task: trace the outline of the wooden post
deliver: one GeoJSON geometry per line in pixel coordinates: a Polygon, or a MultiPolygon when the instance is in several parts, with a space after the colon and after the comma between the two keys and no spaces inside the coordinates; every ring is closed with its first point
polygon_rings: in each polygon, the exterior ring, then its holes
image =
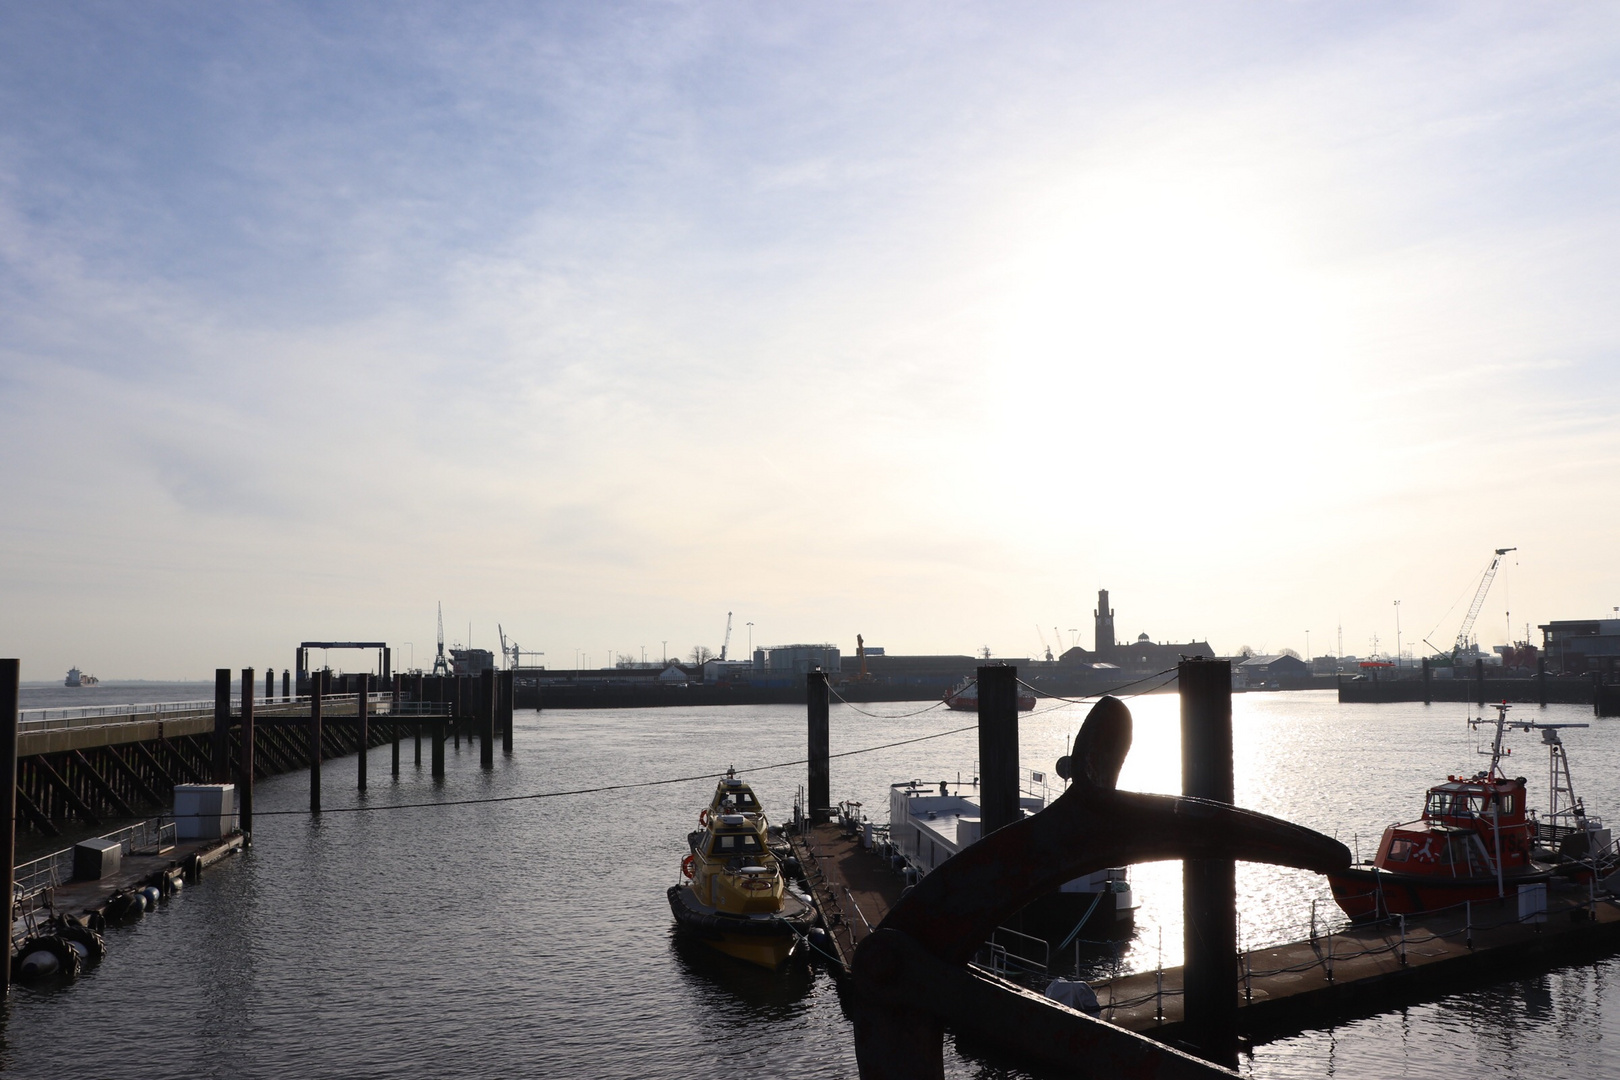
{"type": "Polygon", "coordinates": [[[216,669],[214,724],[211,742],[212,758],[212,782],[218,784],[230,783],[229,735],[231,712],[231,671],[227,668],[216,669]]]}
{"type": "Polygon", "coordinates": [[[369,673],[361,673],[356,678],[356,691],[357,713],[356,721],[358,737],[357,772],[357,790],[364,792],[367,786],[367,771],[369,752],[369,673]]]}
{"type": "Polygon", "coordinates": [[[830,708],[828,678],[826,671],[817,670],[807,673],[808,747],[808,811],[812,821],[818,824],[827,822],[830,803],[830,708]]]}
{"type": "MultiPolygon", "coordinates": [[[[1231,860],[1196,859],[1183,861],[1185,1015],[1188,1041],[1201,1057],[1232,1069],[1237,1065],[1236,1027],[1239,989],[1233,972],[1236,943],[1235,863],[1231,860]]],[[[1234,791],[1230,661],[1193,659],[1180,662],[1178,669],[1182,747],[1183,795],[1232,804],[1234,791]]]]}
{"type": "MultiPolygon", "coordinates": [[[[445,750],[446,726],[454,721],[443,717],[435,718],[432,727],[431,774],[434,779],[442,779],[445,775],[445,750]]],[[[435,692],[437,702],[442,705],[446,702],[448,691],[445,678],[441,677],[436,680],[437,684],[435,692]]]]}
{"type": "Polygon", "coordinates": [[[255,743],[254,700],[255,674],[253,668],[243,668],[241,674],[241,693],[238,764],[239,768],[237,797],[240,829],[244,835],[251,835],[252,830],[254,773],[255,765],[255,743]]]}
{"type": "Polygon", "coordinates": [[[1019,796],[1019,743],[1017,709],[1017,668],[1004,665],[990,665],[977,668],[981,813],[981,838],[1022,818],[1019,796]]]}
{"type": "Polygon", "coordinates": [[[502,754],[509,757],[513,752],[513,729],[515,710],[515,671],[508,669],[502,673],[500,696],[502,743],[502,754]]]}
{"type": "Polygon", "coordinates": [[[1424,705],[1432,705],[1432,673],[1430,659],[1426,657],[1422,659],[1422,672],[1424,705]]]}
{"type": "Polygon", "coordinates": [[[484,668],[479,680],[478,720],[481,768],[494,769],[494,726],[497,694],[496,673],[492,668],[484,668]]]}
{"type": "Polygon", "coordinates": [[[322,710],[322,701],[325,689],[326,672],[316,672],[310,674],[310,720],[309,725],[310,751],[309,774],[310,786],[309,797],[311,814],[321,813],[322,710]]]}
{"type": "Polygon", "coordinates": [[[4,996],[9,989],[11,979],[13,908],[16,842],[15,827],[17,784],[17,746],[20,717],[19,713],[20,661],[14,658],[0,659],[0,774],[0,852],[0,900],[7,945],[0,968],[0,996],[4,996]]]}

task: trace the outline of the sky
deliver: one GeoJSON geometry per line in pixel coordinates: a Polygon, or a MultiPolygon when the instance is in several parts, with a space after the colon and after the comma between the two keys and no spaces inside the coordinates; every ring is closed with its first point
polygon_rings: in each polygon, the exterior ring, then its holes
{"type": "Polygon", "coordinates": [[[449,642],[495,647],[499,628],[552,668],[719,648],[732,612],[731,653],[790,641],[1019,658],[1090,639],[1097,589],[1110,588],[1120,636],[1207,640],[1219,651],[1379,652],[1451,640],[1495,547],[1512,547],[1477,625],[1486,647],[1552,619],[1592,618],[1620,607],[1620,304],[1620,9],[1604,4],[1246,3],[34,3],[0,0],[0,655],[22,657],[24,679],[55,678],[72,663],[106,678],[203,678],[217,667],[287,667],[299,640],[390,640],[401,663],[431,664],[440,602],[449,642]]]}

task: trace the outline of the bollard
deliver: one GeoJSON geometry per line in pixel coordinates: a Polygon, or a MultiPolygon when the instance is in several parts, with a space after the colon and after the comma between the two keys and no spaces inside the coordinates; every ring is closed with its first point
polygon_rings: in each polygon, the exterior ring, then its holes
{"type": "Polygon", "coordinates": [[[211,741],[212,771],[212,783],[223,784],[230,782],[230,764],[229,741],[231,713],[231,673],[229,668],[216,669],[214,724],[211,741]]]}
{"type": "MultiPolygon", "coordinates": [[[[1228,1068],[1236,1068],[1238,989],[1231,977],[1231,959],[1236,939],[1235,863],[1231,860],[1200,859],[1183,861],[1183,897],[1185,936],[1185,1017],[1189,1041],[1200,1057],[1228,1068]]],[[[1182,661],[1177,669],[1180,700],[1183,795],[1231,804],[1234,796],[1231,707],[1231,666],[1229,661],[1192,659],[1182,661]]]]}
{"type": "Polygon", "coordinates": [[[981,792],[981,837],[1022,819],[1019,797],[1019,757],[1017,699],[1017,669],[1004,665],[990,665],[977,668],[978,708],[978,733],[981,792]]]}
{"type": "Polygon", "coordinates": [[[477,721],[479,733],[480,755],[480,767],[487,770],[494,768],[494,725],[496,705],[496,672],[490,668],[484,668],[480,676],[478,687],[478,712],[477,721]]]}
{"type": "Polygon", "coordinates": [[[500,687],[502,744],[503,755],[510,756],[513,752],[513,729],[515,714],[515,671],[508,669],[502,673],[502,679],[500,687]]]}
{"type": "Polygon", "coordinates": [[[0,967],[0,997],[5,995],[11,983],[13,909],[16,851],[15,824],[17,786],[17,742],[19,722],[20,661],[14,658],[0,659],[0,770],[4,775],[0,779],[0,865],[0,906],[3,910],[3,924],[6,928],[7,948],[0,967]]]}
{"type": "Polygon", "coordinates": [[[253,824],[253,795],[255,760],[255,734],[253,689],[255,685],[254,669],[245,667],[241,672],[240,745],[238,760],[239,772],[238,783],[239,829],[245,835],[251,835],[253,824]]]}
{"type": "Polygon", "coordinates": [[[808,795],[810,816],[816,824],[826,823],[830,802],[830,705],[827,673],[818,669],[807,674],[808,752],[808,795]]]}
{"type": "Polygon", "coordinates": [[[326,672],[318,672],[310,675],[310,722],[309,726],[310,748],[309,776],[310,784],[310,812],[318,815],[321,811],[322,710],[323,699],[326,686],[326,672]]]}
{"type": "Polygon", "coordinates": [[[357,790],[364,792],[367,786],[367,769],[369,752],[369,673],[362,673],[357,676],[356,695],[358,745],[357,762],[357,790]]]}

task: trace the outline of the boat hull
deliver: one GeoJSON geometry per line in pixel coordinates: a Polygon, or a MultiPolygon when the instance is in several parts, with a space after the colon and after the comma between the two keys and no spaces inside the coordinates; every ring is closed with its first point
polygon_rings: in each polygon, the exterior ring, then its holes
{"type": "Polygon", "coordinates": [[[1496,877],[1443,877],[1436,875],[1405,874],[1368,867],[1361,867],[1328,876],[1336,902],[1351,920],[1375,919],[1389,915],[1411,915],[1442,910],[1466,903],[1495,900],[1502,896],[1516,896],[1519,885],[1546,883],[1552,875],[1543,871],[1505,875],[1499,887],[1496,877]]]}
{"type": "Polygon", "coordinates": [[[674,885],[668,889],[668,899],[677,924],[683,930],[721,952],[743,961],[774,970],[782,965],[792,953],[798,941],[812,927],[814,920],[812,910],[796,901],[784,905],[784,911],[770,917],[756,917],[728,914],[697,902],[689,885],[674,885]]]}

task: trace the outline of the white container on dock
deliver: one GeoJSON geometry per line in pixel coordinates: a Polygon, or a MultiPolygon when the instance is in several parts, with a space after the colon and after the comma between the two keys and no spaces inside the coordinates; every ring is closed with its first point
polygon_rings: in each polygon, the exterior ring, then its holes
{"type": "Polygon", "coordinates": [[[1546,922],[1547,913],[1547,887],[1545,883],[1521,884],[1518,889],[1519,922],[1546,922]]]}
{"type": "Polygon", "coordinates": [[[189,784],[174,786],[174,813],[177,839],[217,839],[229,834],[237,828],[234,784],[189,784]]]}

